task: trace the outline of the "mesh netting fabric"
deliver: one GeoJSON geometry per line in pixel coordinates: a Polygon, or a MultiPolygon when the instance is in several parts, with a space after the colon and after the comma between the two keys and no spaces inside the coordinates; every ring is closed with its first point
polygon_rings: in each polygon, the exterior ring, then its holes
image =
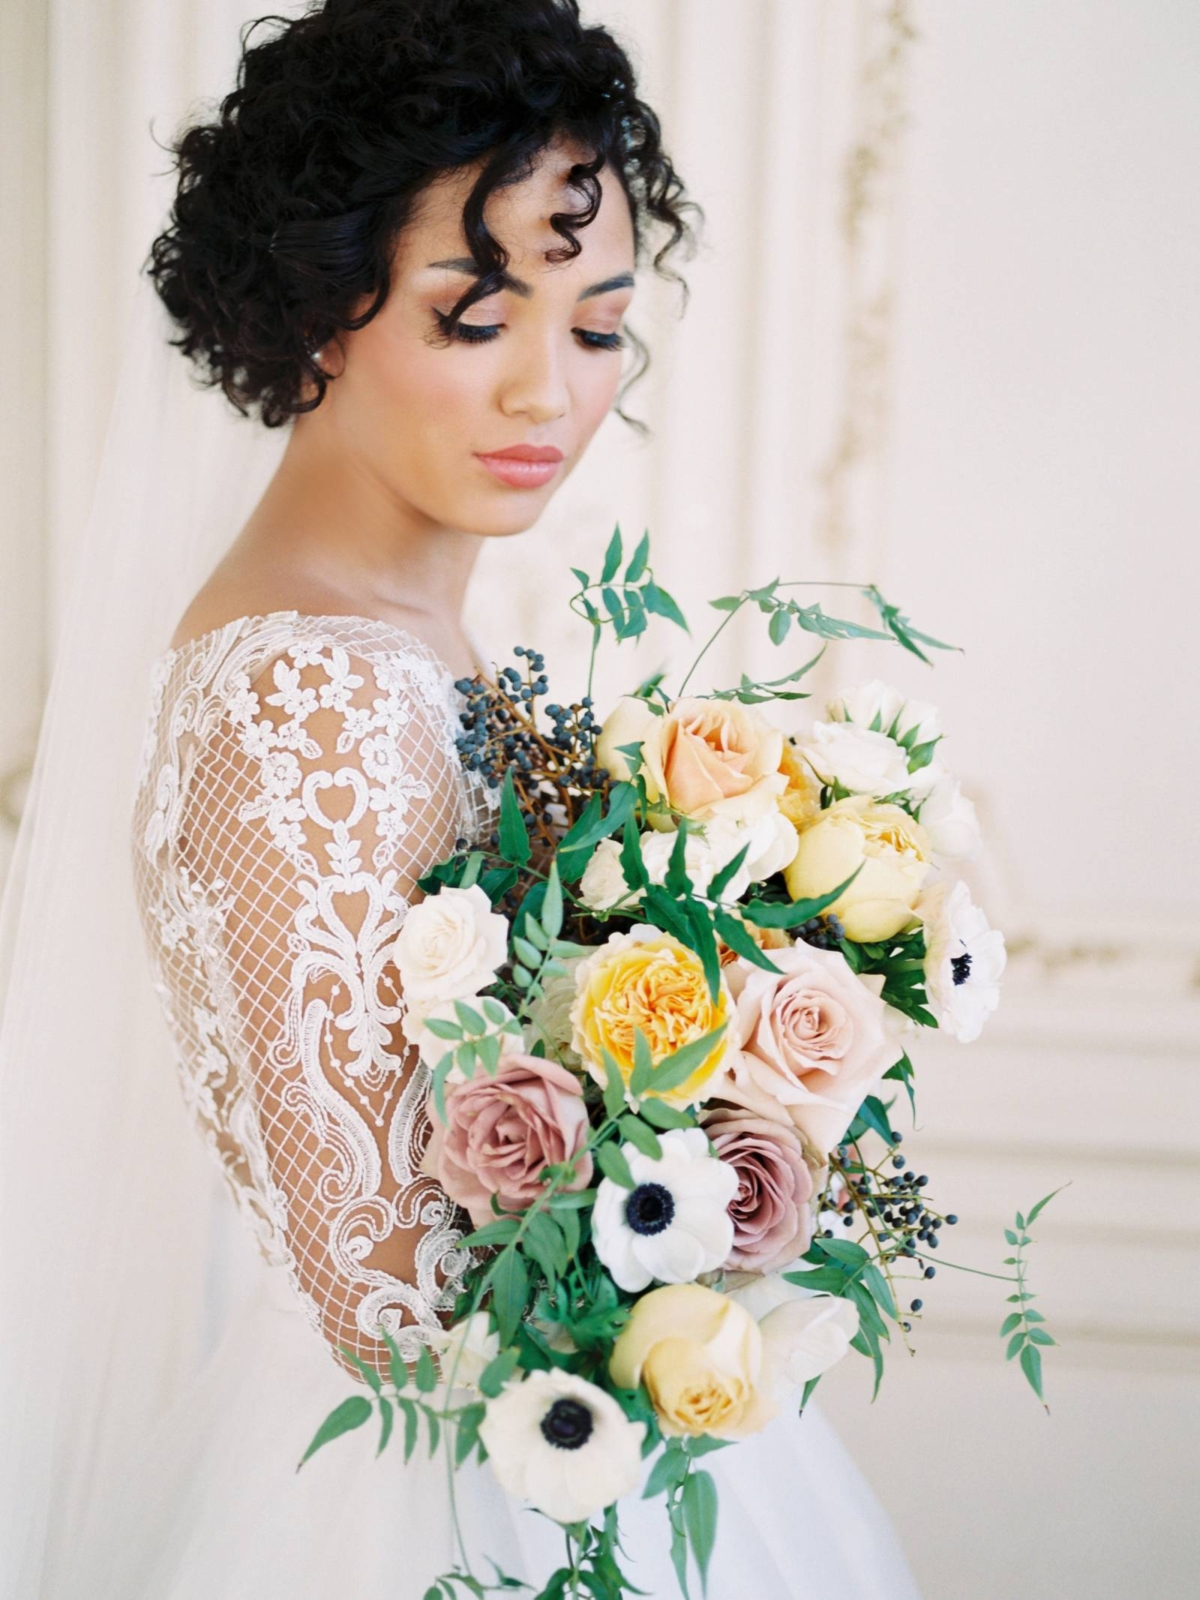
{"type": "Polygon", "coordinates": [[[288,611],[239,618],[167,652],[156,661],[133,815],[132,843],[137,901],[190,1115],[268,1262],[285,1268],[302,1307],[340,1365],[359,1376],[334,1347],[341,1345],[386,1372],[387,1351],[377,1332],[381,1320],[409,1360],[444,1325],[472,1253],[460,1245],[470,1220],[418,1165],[431,1131],[425,1107],[429,1075],[401,1031],[405,1005],[390,951],[422,876],[462,838],[474,840],[492,824],[490,792],[463,770],[453,743],[461,702],[449,671],[423,642],[389,624],[365,617],[307,616],[288,611]]]}

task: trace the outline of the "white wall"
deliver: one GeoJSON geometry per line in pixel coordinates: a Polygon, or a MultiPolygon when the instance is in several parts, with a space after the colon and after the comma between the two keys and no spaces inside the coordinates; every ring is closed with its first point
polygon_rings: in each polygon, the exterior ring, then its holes
{"type": "MultiPolygon", "coordinates": [[[[1200,1042],[1195,635],[1200,194],[1200,13],[1182,0],[1136,6],[1112,0],[920,0],[590,0],[584,8],[633,40],[679,168],[709,217],[687,317],[646,279],[635,320],[653,346],[653,369],[628,402],[656,431],[641,445],[613,418],[537,529],[488,554],[475,593],[475,620],[495,646],[538,641],[565,690],[585,644],[561,613],[565,561],[593,565],[613,523],[654,535],[659,572],[700,621],[706,597],[774,574],[875,580],[925,628],[966,646],[930,671],[898,655],[844,651],[823,682],[881,672],[944,707],[950,758],[976,794],[991,845],[974,885],[1013,949],[1003,1009],[975,1047],[922,1042],[916,1153],[944,1207],[960,1213],[954,1256],[985,1271],[998,1268],[1005,1219],[1069,1177],[1039,1228],[1033,1276],[1060,1347],[1047,1356],[1048,1419],[1002,1357],[1003,1285],[944,1269],[927,1289],[913,1360],[896,1358],[873,1408],[863,1365],[844,1365],[822,1385],[822,1400],[898,1522],[929,1600],[1168,1599],[1190,1593],[1198,1554],[1184,1497],[1200,1413],[1196,1336],[1197,1066],[1200,1042]]],[[[30,754],[65,578],[100,443],[121,336],[121,292],[150,238],[165,193],[144,133],[227,85],[245,0],[20,0],[0,8],[0,240],[5,348],[18,379],[0,390],[0,466],[7,491],[0,552],[0,773],[12,773],[30,754]]],[[[783,657],[746,629],[716,663],[770,667],[783,657]]],[[[675,640],[662,628],[637,653],[639,670],[667,658],[675,640]]]]}

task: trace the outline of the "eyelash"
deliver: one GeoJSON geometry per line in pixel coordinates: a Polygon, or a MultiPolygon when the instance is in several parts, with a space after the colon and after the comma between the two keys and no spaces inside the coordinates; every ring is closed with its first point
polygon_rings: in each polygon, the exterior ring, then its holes
{"type": "MultiPolygon", "coordinates": [[[[435,310],[434,317],[444,333],[451,332],[453,337],[461,342],[475,344],[491,342],[498,334],[502,325],[476,325],[460,323],[451,331],[449,327],[449,317],[435,310]]],[[[613,350],[622,348],[626,342],[620,334],[602,334],[587,330],[575,330],[587,348],[594,349],[613,350]]]]}

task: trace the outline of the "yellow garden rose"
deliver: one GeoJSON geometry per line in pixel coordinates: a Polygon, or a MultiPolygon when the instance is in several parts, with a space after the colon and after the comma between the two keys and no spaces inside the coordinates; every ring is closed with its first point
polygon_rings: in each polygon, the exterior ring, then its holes
{"type": "Polygon", "coordinates": [[[699,1284],[681,1284],[652,1289],[634,1303],[630,1319],[616,1340],[609,1362],[609,1375],[617,1386],[630,1389],[644,1383],[664,1434],[674,1436],[710,1435],[735,1441],[757,1431],[778,1412],[778,1397],[766,1371],[763,1335],[755,1318],[734,1300],[699,1284]]]}
{"type": "Polygon", "coordinates": [[[663,800],[674,810],[697,821],[722,815],[736,821],[752,821],[766,814],[786,785],[786,776],[779,771],[784,736],[756,711],[735,702],[691,697],[681,698],[666,714],[656,716],[643,699],[624,697],[606,721],[597,744],[597,762],[617,779],[627,780],[631,770],[620,746],[640,745],[643,775],[650,800],[663,800]]]}
{"type": "MultiPolygon", "coordinates": [[[[608,1050],[627,1084],[633,1072],[636,1030],[645,1034],[655,1063],[727,1022],[732,1004],[723,981],[713,1002],[700,958],[675,938],[647,925],[640,925],[625,933],[614,933],[592,955],[581,961],[576,973],[576,997],[572,1010],[573,1046],[598,1082],[606,1082],[603,1051],[608,1050]]],[[[726,1046],[724,1035],[704,1062],[680,1085],[663,1093],[660,1098],[676,1106],[686,1106],[699,1099],[724,1058],[726,1046]]]]}
{"type": "Polygon", "coordinates": [[[930,847],[924,828],[898,805],[877,803],[868,796],[856,795],[834,803],[820,814],[820,819],[800,833],[797,853],[784,875],[791,899],[814,898],[829,892],[863,865],[852,885],[826,909],[839,918],[849,939],[867,942],[890,938],[915,919],[914,905],[930,866],[930,847]]]}

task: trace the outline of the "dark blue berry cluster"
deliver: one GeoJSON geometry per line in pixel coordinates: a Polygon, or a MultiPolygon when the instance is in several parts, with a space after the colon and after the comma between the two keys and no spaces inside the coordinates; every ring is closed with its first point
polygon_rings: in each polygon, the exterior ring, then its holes
{"type": "Polygon", "coordinates": [[[568,705],[546,702],[549,686],[543,654],[529,647],[515,646],[513,655],[524,667],[501,667],[494,681],[479,676],[455,682],[466,703],[460,717],[462,731],[455,742],[466,770],[479,773],[490,788],[498,788],[511,769],[528,827],[548,838],[568,827],[591,793],[607,785],[609,774],[595,763],[595,743],[600,730],[590,695],[568,705]]]}
{"type": "Polygon", "coordinates": [[[815,947],[830,950],[838,950],[845,935],[844,929],[838,917],[830,913],[811,918],[795,930],[798,938],[815,947]]]}

